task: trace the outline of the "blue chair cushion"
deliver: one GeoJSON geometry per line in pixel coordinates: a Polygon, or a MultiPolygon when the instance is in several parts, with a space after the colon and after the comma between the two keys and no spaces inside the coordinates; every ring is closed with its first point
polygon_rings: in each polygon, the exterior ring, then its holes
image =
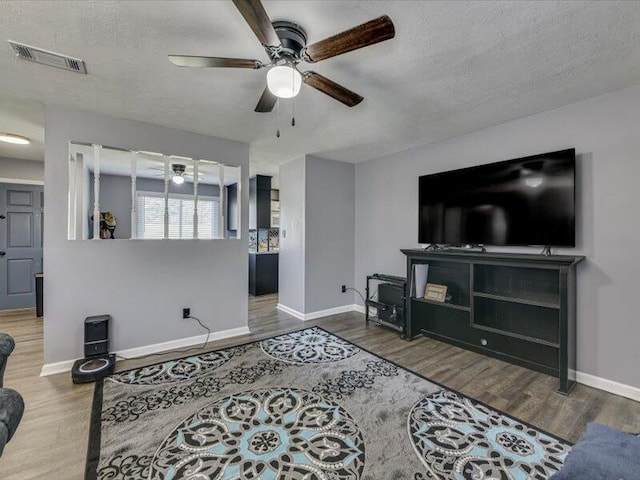
{"type": "Polygon", "coordinates": [[[560,471],[552,476],[549,480],[640,480],[640,436],[624,432],[602,425],[589,423],[582,439],[572,449],[567,456],[563,467],[560,471]]]}

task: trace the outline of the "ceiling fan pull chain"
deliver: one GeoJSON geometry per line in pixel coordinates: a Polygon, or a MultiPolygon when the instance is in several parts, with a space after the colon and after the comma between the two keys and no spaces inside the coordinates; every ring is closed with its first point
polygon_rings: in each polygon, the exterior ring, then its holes
{"type": "Polygon", "coordinates": [[[291,84],[292,88],[292,118],[291,123],[292,127],[295,127],[295,95],[296,97],[295,88],[295,78],[296,70],[293,68],[291,68],[292,78],[291,84]]]}
{"type": "Polygon", "coordinates": [[[292,117],[291,124],[294,128],[295,126],[295,96],[292,100],[292,117]]]}
{"type": "Polygon", "coordinates": [[[280,138],[280,102],[278,99],[276,109],[277,129],[276,136],[278,138],[280,138]]]}

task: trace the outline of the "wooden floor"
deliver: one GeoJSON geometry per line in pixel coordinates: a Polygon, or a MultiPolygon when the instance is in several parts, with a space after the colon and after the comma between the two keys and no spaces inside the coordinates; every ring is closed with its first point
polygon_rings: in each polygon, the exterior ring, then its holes
{"type": "MultiPolygon", "coordinates": [[[[423,338],[408,342],[399,338],[396,333],[374,326],[365,327],[362,314],[348,313],[306,322],[302,322],[275,309],[277,296],[250,298],[249,324],[253,334],[211,344],[211,349],[262,338],[312,325],[318,325],[403,366],[571,441],[578,441],[587,422],[594,421],[631,431],[640,431],[640,403],[580,385],[567,397],[555,393],[558,384],[554,378],[432,340],[423,338]]],[[[0,462],[0,478],[4,480],[44,479],[49,480],[79,480],[83,477],[93,385],[72,385],[69,374],[60,374],[43,378],[39,376],[43,356],[42,337],[42,319],[36,319],[32,310],[0,314],[0,331],[9,333],[16,339],[17,347],[10,359],[5,376],[5,386],[21,391],[27,406],[23,420],[14,438],[6,447],[0,462]]],[[[119,369],[126,369],[145,363],[154,363],[173,356],[169,354],[165,357],[154,357],[152,361],[129,361],[119,363],[119,369]]]]}

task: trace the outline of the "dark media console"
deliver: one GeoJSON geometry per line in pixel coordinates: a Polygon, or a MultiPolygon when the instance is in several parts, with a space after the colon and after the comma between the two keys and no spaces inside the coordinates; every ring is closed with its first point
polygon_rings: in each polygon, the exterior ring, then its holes
{"type": "Polygon", "coordinates": [[[407,256],[407,291],[412,292],[413,271],[416,264],[428,264],[428,283],[447,286],[447,299],[443,302],[426,299],[423,292],[417,292],[416,296],[407,298],[405,315],[407,338],[424,335],[560,378],[559,393],[568,394],[575,385],[576,347],[576,266],[585,257],[571,256],[449,251],[445,250],[428,251],[411,249],[401,251],[407,256]]]}

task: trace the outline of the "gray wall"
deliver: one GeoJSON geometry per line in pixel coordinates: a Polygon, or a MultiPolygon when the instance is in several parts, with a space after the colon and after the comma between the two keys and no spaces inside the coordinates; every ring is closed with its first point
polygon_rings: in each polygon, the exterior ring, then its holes
{"type": "Polygon", "coordinates": [[[305,206],[305,252],[305,313],[320,311],[340,306],[353,304],[353,293],[341,293],[341,285],[353,286],[354,282],[355,196],[354,188],[355,176],[355,169],[353,164],[328,160],[307,155],[306,159],[305,206]]]}
{"type": "Polygon", "coordinates": [[[305,309],[305,241],[305,158],[302,157],[280,165],[279,171],[280,199],[280,236],[279,259],[279,303],[302,313],[305,309]]]}
{"type": "Polygon", "coordinates": [[[374,272],[405,274],[405,259],[398,249],[417,246],[418,222],[418,176],[448,170],[572,147],[576,148],[578,156],[577,187],[577,248],[556,252],[583,253],[588,257],[578,270],[578,370],[587,373],[640,388],[638,369],[640,362],[640,308],[638,302],[638,275],[640,271],[640,256],[636,253],[640,242],[640,107],[640,86],[636,86],[480,131],[453,140],[403,152],[356,165],[356,251],[355,272],[358,285],[364,289],[364,275],[374,272]]]}
{"type": "Polygon", "coordinates": [[[29,181],[44,182],[44,162],[0,157],[0,178],[5,179],[13,179],[29,181]]]}
{"type": "Polygon", "coordinates": [[[353,304],[353,293],[342,294],[340,290],[341,285],[353,285],[355,200],[354,193],[355,169],[353,164],[333,161],[307,155],[279,166],[281,231],[279,270],[279,303],[305,314],[353,304]]]}
{"type": "MultiPolygon", "coordinates": [[[[248,205],[249,145],[153,125],[94,114],[77,110],[49,106],[46,111],[45,122],[46,139],[45,148],[45,200],[46,210],[44,231],[45,315],[44,333],[45,364],[82,357],[83,321],[86,316],[107,313],[112,315],[112,350],[119,350],[185,338],[204,333],[195,323],[181,320],[181,308],[186,306],[215,332],[247,326],[248,310],[247,300],[248,262],[246,242],[242,240],[175,240],[67,241],[68,145],[70,140],[116,146],[132,150],[158,151],[170,155],[180,155],[198,158],[209,158],[242,167],[241,179],[242,203],[248,205]]],[[[247,238],[247,208],[242,213],[242,237],[247,238]]]]}
{"type": "MultiPolygon", "coordinates": [[[[100,208],[101,212],[110,211],[116,216],[116,229],[114,235],[116,239],[131,239],[131,176],[100,174],[100,208]]],[[[137,191],[158,192],[164,192],[164,180],[147,178],[137,177],[136,182],[137,191]]],[[[199,183],[198,192],[200,196],[219,197],[219,189],[217,185],[210,185],[199,183]]],[[[178,186],[170,182],[169,187],[170,193],[193,195],[193,184],[186,182],[182,185],[178,186]]],[[[93,205],[94,198],[93,188],[89,188],[90,195],[89,206],[93,205]]],[[[90,206],[89,214],[85,220],[89,223],[89,217],[93,214],[90,206]]],[[[93,174],[90,174],[90,185],[93,186],[93,174]]],[[[90,230],[90,237],[94,233],[90,230]]]]}

